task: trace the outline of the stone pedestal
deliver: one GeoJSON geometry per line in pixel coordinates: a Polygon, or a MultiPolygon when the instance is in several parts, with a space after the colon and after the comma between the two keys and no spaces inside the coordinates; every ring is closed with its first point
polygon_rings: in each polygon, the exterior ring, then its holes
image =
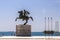
{"type": "Polygon", "coordinates": [[[31,25],[16,25],[16,36],[31,36],[31,25]]]}

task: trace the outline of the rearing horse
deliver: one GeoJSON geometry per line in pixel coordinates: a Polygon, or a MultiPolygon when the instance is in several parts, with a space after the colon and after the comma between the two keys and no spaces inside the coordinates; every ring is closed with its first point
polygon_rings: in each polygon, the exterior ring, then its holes
{"type": "Polygon", "coordinates": [[[15,21],[17,21],[17,19],[22,19],[24,22],[24,20],[27,21],[23,24],[25,25],[29,22],[28,21],[30,17],[33,22],[33,18],[30,16],[27,15],[31,14],[29,12],[25,10],[20,10],[22,11],[18,11],[19,15],[20,16],[16,18],[15,21]]]}

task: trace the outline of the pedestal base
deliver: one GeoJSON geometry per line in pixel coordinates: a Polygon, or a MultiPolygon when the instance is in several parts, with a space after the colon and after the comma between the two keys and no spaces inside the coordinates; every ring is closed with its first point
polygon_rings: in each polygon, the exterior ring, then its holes
{"type": "Polygon", "coordinates": [[[31,25],[16,25],[16,36],[31,36],[31,25]]]}

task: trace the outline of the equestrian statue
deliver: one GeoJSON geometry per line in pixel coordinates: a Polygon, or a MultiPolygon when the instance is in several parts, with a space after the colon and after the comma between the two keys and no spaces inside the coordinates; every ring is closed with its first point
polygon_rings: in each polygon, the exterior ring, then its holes
{"type": "Polygon", "coordinates": [[[29,15],[30,13],[29,12],[25,10],[20,10],[22,11],[18,11],[19,15],[20,16],[16,18],[15,21],[17,21],[17,19],[23,19],[21,20],[26,21],[23,25],[26,25],[27,24],[29,19],[31,19],[33,22],[33,18],[30,16],[29,15]]]}

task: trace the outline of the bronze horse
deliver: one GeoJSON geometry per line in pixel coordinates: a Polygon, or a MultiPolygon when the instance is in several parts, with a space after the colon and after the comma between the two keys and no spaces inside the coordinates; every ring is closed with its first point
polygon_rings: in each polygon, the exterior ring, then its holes
{"type": "Polygon", "coordinates": [[[31,14],[29,12],[25,10],[20,10],[22,11],[18,11],[19,15],[20,16],[16,18],[15,21],[17,21],[17,19],[22,19],[24,22],[24,20],[27,21],[23,24],[25,25],[29,22],[28,21],[30,17],[33,22],[33,18],[30,16],[27,15],[31,14]]]}

